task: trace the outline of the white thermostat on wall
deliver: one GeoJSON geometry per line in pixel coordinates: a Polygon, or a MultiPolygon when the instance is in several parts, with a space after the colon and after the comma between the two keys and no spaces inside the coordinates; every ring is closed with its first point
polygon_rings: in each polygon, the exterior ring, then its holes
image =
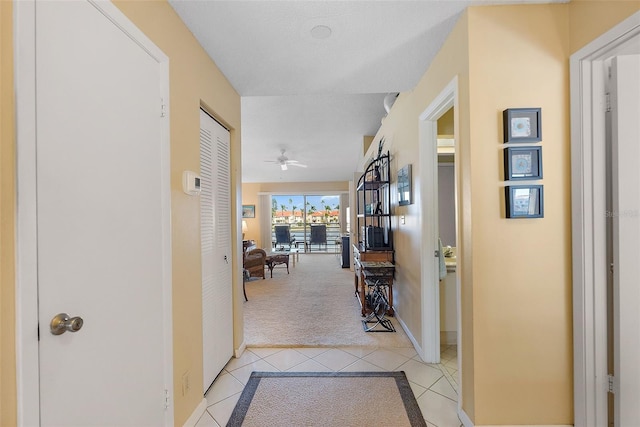
{"type": "Polygon", "coordinates": [[[183,190],[186,194],[191,195],[199,195],[201,191],[201,178],[195,172],[189,171],[183,171],[183,190]]]}

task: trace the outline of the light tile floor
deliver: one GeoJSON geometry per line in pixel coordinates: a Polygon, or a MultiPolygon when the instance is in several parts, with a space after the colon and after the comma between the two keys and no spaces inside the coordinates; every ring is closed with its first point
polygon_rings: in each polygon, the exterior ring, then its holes
{"type": "Polygon", "coordinates": [[[248,348],[240,358],[231,360],[220,374],[206,395],[207,409],[198,422],[195,427],[214,427],[225,426],[252,371],[295,371],[316,372],[339,371],[405,371],[417,401],[429,427],[460,427],[461,423],[457,416],[457,353],[455,345],[442,348],[441,364],[427,364],[422,362],[415,350],[406,348],[391,348],[367,349],[356,347],[324,348],[248,348]]]}

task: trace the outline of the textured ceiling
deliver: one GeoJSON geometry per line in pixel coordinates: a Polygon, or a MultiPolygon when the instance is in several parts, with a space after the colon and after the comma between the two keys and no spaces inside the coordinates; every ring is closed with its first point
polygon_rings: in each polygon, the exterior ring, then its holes
{"type": "Polygon", "coordinates": [[[362,153],[363,136],[376,134],[385,113],[382,100],[386,94],[410,90],[416,85],[465,8],[473,4],[538,3],[547,1],[466,1],[444,0],[400,1],[268,1],[169,0],[172,6],[242,98],[242,148],[243,182],[301,182],[350,180],[362,153]],[[287,156],[309,166],[282,171],[278,165],[264,160],[275,160],[284,147],[287,156]],[[312,36],[313,29],[317,31],[330,37],[319,39],[312,36]]]}

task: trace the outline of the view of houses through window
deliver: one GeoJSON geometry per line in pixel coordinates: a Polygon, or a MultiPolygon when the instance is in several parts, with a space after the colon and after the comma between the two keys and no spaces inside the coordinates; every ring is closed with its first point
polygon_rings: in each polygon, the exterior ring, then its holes
{"type": "MultiPolygon", "coordinates": [[[[289,225],[291,238],[295,240],[293,246],[306,252],[334,252],[336,243],[341,234],[340,213],[340,195],[271,195],[272,240],[276,244],[276,225],[289,225]]],[[[283,243],[278,243],[276,246],[281,247],[283,243]]]]}

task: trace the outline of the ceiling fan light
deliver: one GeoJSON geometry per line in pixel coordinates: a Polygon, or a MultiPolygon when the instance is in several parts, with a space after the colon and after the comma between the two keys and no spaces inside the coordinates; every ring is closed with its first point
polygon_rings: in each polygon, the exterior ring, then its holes
{"type": "Polygon", "coordinates": [[[281,170],[285,171],[286,169],[287,171],[287,165],[284,163],[283,163],[279,166],[281,166],[281,170]]]}

